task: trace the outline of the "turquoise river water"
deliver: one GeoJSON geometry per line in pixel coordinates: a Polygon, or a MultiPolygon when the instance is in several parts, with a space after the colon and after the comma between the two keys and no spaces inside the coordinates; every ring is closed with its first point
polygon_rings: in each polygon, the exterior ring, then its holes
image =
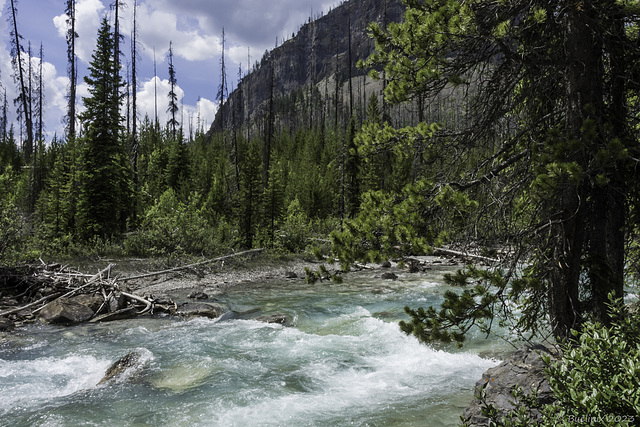
{"type": "Polygon", "coordinates": [[[472,398],[474,385],[484,371],[500,362],[491,356],[500,344],[475,337],[461,351],[451,347],[433,348],[401,333],[397,321],[406,318],[402,308],[439,304],[445,288],[440,278],[445,268],[418,275],[402,275],[398,281],[382,281],[370,273],[349,273],[341,285],[325,283],[309,285],[299,280],[232,289],[217,298],[236,312],[288,315],[292,326],[263,323],[246,318],[229,320],[152,318],[68,327],[36,325],[20,329],[0,343],[0,426],[379,426],[456,426],[459,415],[472,398]],[[141,366],[113,382],[96,385],[113,362],[135,348],[143,355],[141,366]]]}

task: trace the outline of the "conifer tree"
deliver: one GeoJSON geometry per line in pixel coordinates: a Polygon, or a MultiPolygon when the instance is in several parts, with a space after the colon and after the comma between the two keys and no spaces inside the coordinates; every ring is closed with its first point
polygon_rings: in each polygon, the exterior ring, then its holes
{"type": "Polygon", "coordinates": [[[217,93],[217,99],[219,103],[220,121],[220,131],[224,134],[225,127],[223,111],[224,111],[223,107],[224,103],[228,96],[227,78],[226,74],[225,53],[225,47],[226,41],[224,28],[222,29],[221,44],[221,58],[220,63],[221,67],[220,72],[220,77],[221,81],[217,93]]]}
{"type": "Polygon", "coordinates": [[[272,245],[275,239],[276,226],[281,219],[285,211],[284,198],[285,189],[284,174],[284,169],[279,160],[272,163],[268,181],[265,187],[262,197],[262,212],[263,218],[262,225],[262,229],[268,231],[268,242],[272,245]]]}
{"type": "Polygon", "coordinates": [[[1,100],[0,111],[0,136],[3,140],[7,138],[8,120],[8,102],[7,97],[6,88],[0,84],[0,89],[3,91],[1,100]]]}
{"type": "Polygon", "coordinates": [[[174,66],[173,65],[173,52],[172,43],[171,41],[168,54],[169,78],[170,90],[168,94],[169,102],[167,110],[170,116],[168,124],[168,127],[174,140],[176,139],[177,131],[179,124],[176,116],[179,111],[178,101],[178,97],[176,93],[177,80],[174,66]]]}
{"type": "Polygon", "coordinates": [[[36,109],[37,113],[37,126],[36,141],[44,141],[44,108],[45,104],[44,87],[44,72],[43,68],[44,58],[44,52],[42,42],[40,48],[38,73],[36,78],[37,84],[37,105],[36,109]]]}
{"type": "Polygon", "coordinates": [[[253,140],[241,147],[240,190],[237,194],[235,206],[235,215],[238,225],[241,246],[249,248],[253,246],[255,236],[258,223],[261,204],[260,200],[264,190],[263,183],[261,179],[261,161],[260,150],[256,141],[253,140]]]}
{"type": "Polygon", "coordinates": [[[89,68],[89,74],[84,79],[89,88],[89,96],[83,98],[85,110],[80,116],[85,131],[82,142],[82,157],[78,211],[78,231],[83,238],[95,236],[109,237],[122,231],[127,216],[129,195],[127,162],[124,147],[120,136],[122,129],[122,118],[120,112],[122,97],[119,89],[122,85],[119,73],[114,70],[116,63],[114,56],[114,35],[105,16],[99,29],[96,47],[89,68]]]}
{"type": "Polygon", "coordinates": [[[408,310],[414,320],[401,326],[422,339],[461,339],[471,326],[501,310],[509,317],[508,299],[524,303],[521,318],[508,317],[520,330],[535,331],[548,314],[555,337],[565,337],[591,315],[606,322],[607,293],[622,297],[625,269],[625,241],[638,230],[632,225],[637,177],[638,144],[634,123],[638,102],[628,95],[638,90],[636,63],[640,57],[637,30],[640,26],[635,2],[577,2],[549,1],[469,2],[453,0],[406,1],[405,21],[382,30],[377,24],[370,27],[378,49],[367,64],[382,66],[388,79],[386,99],[396,103],[419,97],[436,102],[443,93],[464,89],[466,117],[444,130],[424,124],[406,129],[371,127],[363,140],[372,149],[388,145],[399,151],[419,148],[433,173],[408,195],[422,197],[428,212],[461,212],[471,238],[481,225],[484,236],[514,244],[514,258],[504,273],[473,270],[456,278],[461,283],[473,277],[484,285],[465,290],[462,296],[448,295],[442,310],[408,310]],[[490,138],[506,126],[511,129],[504,139],[490,138]],[[479,204],[472,196],[480,200],[490,193],[492,204],[479,204]],[[526,261],[529,266],[520,274],[519,263],[526,261]]]}
{"type": "Polygon", "coordinates": [[[137,41],[138,30],[137,27],[137,0],[133,0],[133,5],[131,43],[131,84],[132,100],[131,104],[132,110],[131,148],[133,172],[134,198],[133,215],[134,215],[133,222],[136,223],[136,217],[138,209],[137,205],[139,188],[138,165],[138,153],[139,151],[138,136],[137,98],[137,62],[138,58],[137,41]]]}

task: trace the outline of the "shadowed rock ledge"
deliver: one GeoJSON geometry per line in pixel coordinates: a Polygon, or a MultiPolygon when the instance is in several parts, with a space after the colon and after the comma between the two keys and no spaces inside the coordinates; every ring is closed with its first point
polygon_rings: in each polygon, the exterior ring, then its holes
{"type": "MultiPolygon", "coordinates": [[[[544,373],[545,365],[540,355],[545,353],[550,355],[553,359],[559,357],[556,352],[542,345],[521,348],[514,352],[509,358],[496,367],[488,369],[476,384],[476,391],[484,390],[484,401],[476,396],[474,400],[465,410],[462,416],[468,426],[477,427],[484,427],[489,426],[489,419],[482,414],[482,407],[486,404],[490,404],[498,408],[499,418],[505,415],[511,410],[516,409],[513,403],[514,399],[512,392],[516,386],[520,386],[525,394],[530,394],[534,391],[538,393],[538,400],[543,404],[552,403],[555,399],[547,378],[544,373]]],[[[531,412],[536,416],[540,415],[534,408],[531,412]]]]}

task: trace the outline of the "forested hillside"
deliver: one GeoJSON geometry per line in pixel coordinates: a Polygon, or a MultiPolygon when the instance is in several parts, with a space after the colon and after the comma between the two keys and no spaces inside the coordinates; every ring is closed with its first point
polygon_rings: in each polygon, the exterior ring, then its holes
{"type": "MultiPolygon", "coordinates": [[[[87,76],[82,81],[89,86],[89,95],[81,98],[76,94],[79,81],[71,79],[66,133],[46,142],[42,132],[42,77],[19,56],[27,56],[15,14],[10,14],[17,76],[19,123],[7,122],[9,102],[5,96],[1,141],[2,229],[0,237],[0,253],[5,261],[39,257],[104,253],[128,255],[210,254],[232,249],[263,246],[282,251],[303,251],[317,238],[323,240],[357,212],[361,195],[369,189],[400,189],[415,176],[412,160],[399,156],[381,170],[365,168],[355,146],[356,136],[363,123],[383,121],[383,116],[398,123],[415,123],[422,114],[414,103],[394,108],[382,99],[382,82],[374,81],[356,64],[374,51],[367,27],[371,20],[383,24],[401,19],[403,6],[398,1],[360,0],[344,3],[317,20],[304,23],[298,34],[262,57],[229,96],[223,79],[219,92],[221,105],[216,122],[205,135],[204,129],[184,129],[178,119],[180,110],[174,88],[179,71],[173,68],[171,49],[168,58],[170,91],[168,100],[155,100],[170,113],[169,123],[160,123],[147,116],[135,121],[135,59],[132,75],[124,76],[125,49],[120,43],[117,6],[114,20],[103,20],[87,76]],[[78,102],[83,106],[81,115],[76,113],[78,102]]],[[[77,58],[74,54],[75,32],[74,1],[67,1],[69,76],[77,76],[77,58]]],[[[223,77],[227,75],[222,57],[223,77]]]]}

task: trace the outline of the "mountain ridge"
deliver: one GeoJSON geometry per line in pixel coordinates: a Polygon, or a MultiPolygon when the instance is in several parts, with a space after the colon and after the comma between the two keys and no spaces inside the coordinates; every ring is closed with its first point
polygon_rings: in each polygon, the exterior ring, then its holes
{"type": "Polygon", "coordinates": [[[265,54],[260,63],[252,72],[245,75],[217,112],[215,119],[207,134],[211,138],[214,132],[259,125],[259,121],[269,114],[269,100],[281,98],[301,89],[315,88],[317,93],[320,84],[324,81],[325,89],[330,78],[334,87],[348,82],[350,74],[352,78],[364,76],[366,72],[355,67],[357,61],[368,57],[374,50],[374,43],[368,35],[367,26],[372,22],[384,23],[398,21],[402,18],[404,7],[400,0],[349,0],[341,4],[319,18],[303,25],[295,36],[265,54]],[[349,55],[349,42],[351,43],[351,55],[349,55]]]}

